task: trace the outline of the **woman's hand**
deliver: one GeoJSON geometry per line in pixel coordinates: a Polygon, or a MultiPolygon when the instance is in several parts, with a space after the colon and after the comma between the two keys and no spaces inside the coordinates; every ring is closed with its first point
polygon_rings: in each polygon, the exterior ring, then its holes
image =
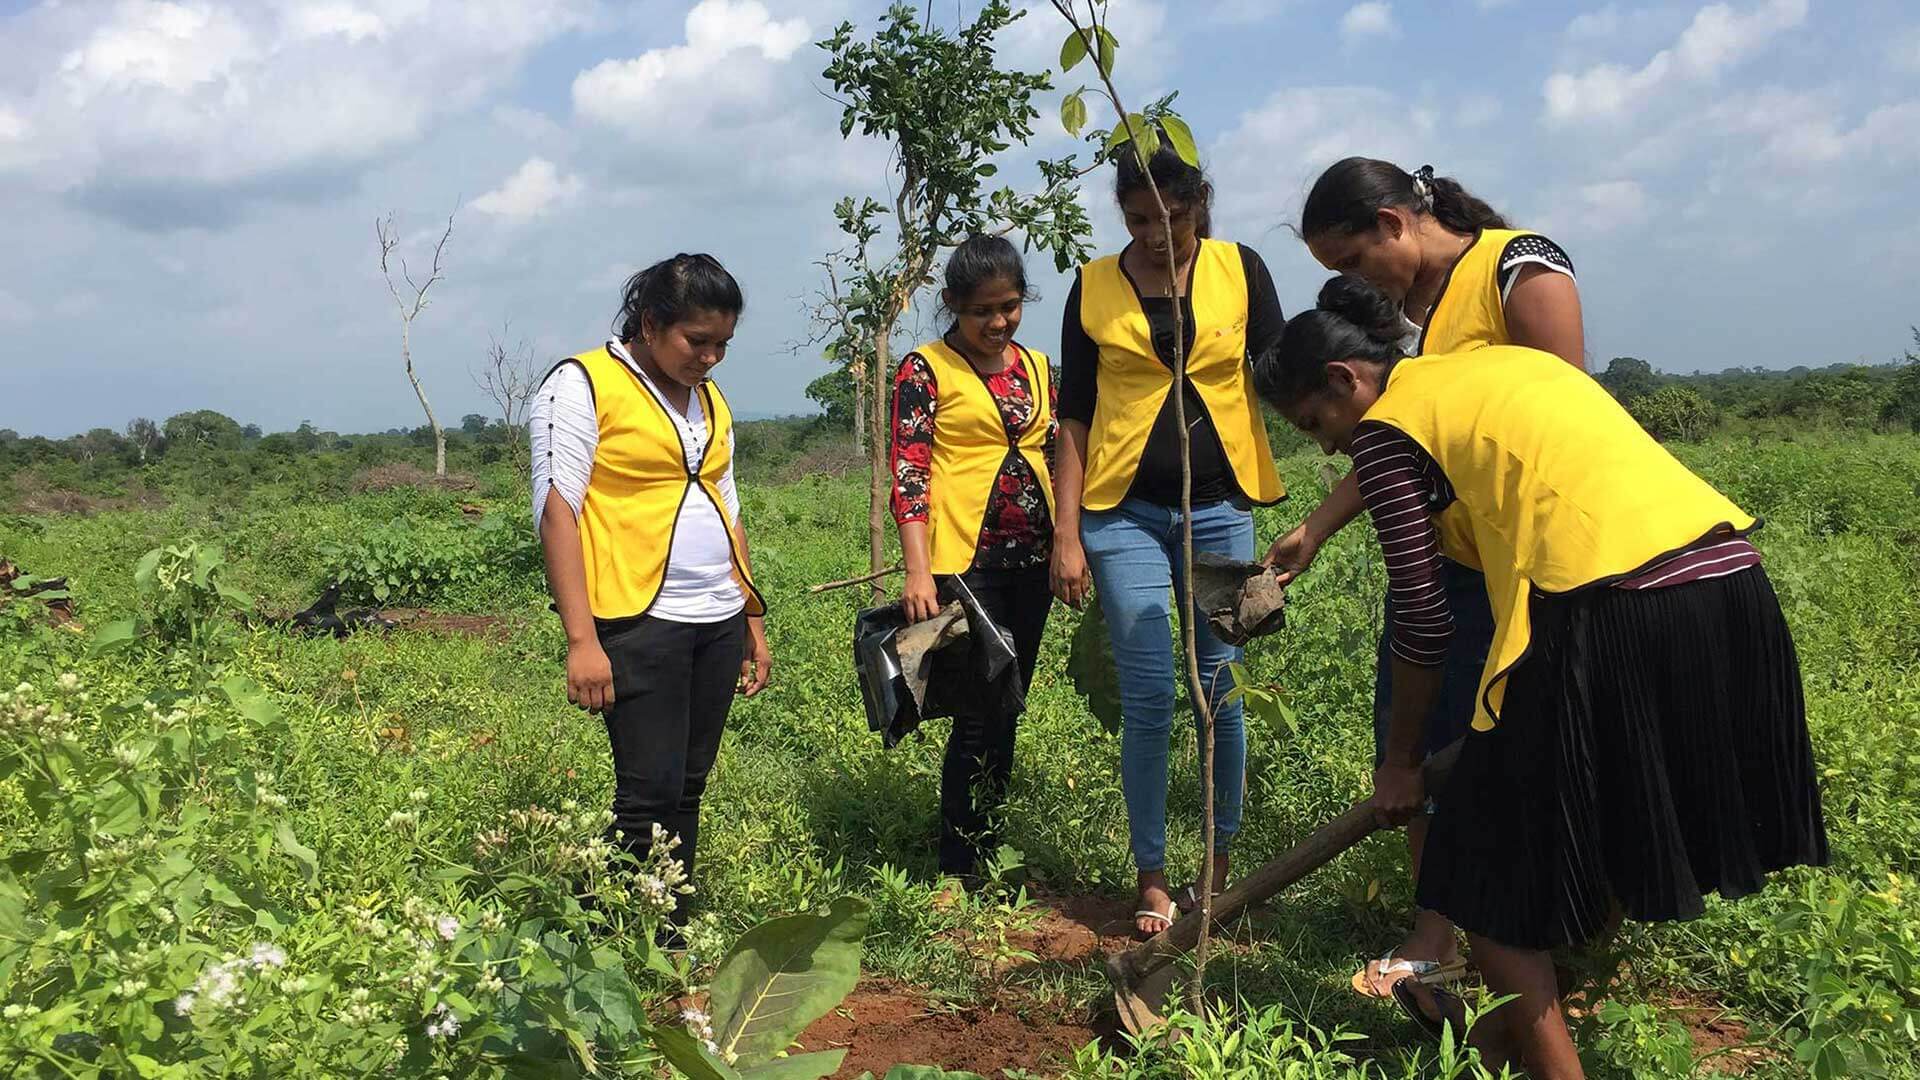
{"type": "Polygon", "coordinates": [[[1371,799],[1376,820],[1384,827],[1396,827],[1405,823],[1419,812],[1425,801],[1424,782],[1421,770],[1417,767],[1383,764],[1374,770],[1374,791],[1371,799]]]}
{"type": "Polygon", "coordinates": [[[1050,566],[1050,580],[1053,593],[1059,600],[1077,609],[1082,606],[1092,587],[1092,578],[1083,547],[1077,538],[1066,538],[1056,535],[1050,566]]]}
{"type": "Polygon", "coordinates": [[[766,637],[764,619],[759,617],[749,617],[748,622],[748,640],[742,661],[738,691],[742,696],[751,697],[762,691],[770,681],[771,653],[766,637]]]}
{"type": "Polygon", "coordinates": [[[569,646],[566,663],[568,701],[592,713],[600,713],[614,704],[613,677],[609,658],[597,640],[588,639],[569,646]]]}
{"type": "Polygon", "coordinates": [[[930,572],[908,570],[901,598],[903,613],[909,622],[918,623],[934,617],[940,609],[936,585],[930,572]]]}
{"type": "Polygon", "coordinates": [[[1309,528],[1308,523],[1304,522],[1275,540],[1263,561],[1281,571],[1279,578],[1281,584],[1289,583],[1309,568],[1317,554],[1322,542],[1309,528]]]}

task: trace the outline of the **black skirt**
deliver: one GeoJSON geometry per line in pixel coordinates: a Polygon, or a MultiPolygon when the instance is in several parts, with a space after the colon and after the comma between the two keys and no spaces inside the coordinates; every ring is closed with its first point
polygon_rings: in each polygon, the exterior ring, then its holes
{"type": "Polygon", "coordinates": [[[1762,889],[1767,873],[1793,865],[1825,865],[1829,856],[1808,733],[1797,656],[1775,593],[1762,567],[1654,591],[1601,588],[1532,600],[1532,649],[1511,674],[1500,722],[1492,731],[1471,733],[1432,823],[1417,889],[1418,902],[1468,931],[1509,946],[1544,949],[1584,943],[1601,932],[1615,908],[1640,922],[1686,919],[1701,915],[1706,892],[1733,899],[1762,889]]]}

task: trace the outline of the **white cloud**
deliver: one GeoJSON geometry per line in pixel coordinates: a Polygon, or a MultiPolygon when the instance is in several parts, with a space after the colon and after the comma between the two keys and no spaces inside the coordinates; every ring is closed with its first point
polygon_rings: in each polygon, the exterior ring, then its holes
{"type": "Polygon", "coordinates": [[[1662,91],[1685,83],[1712,80],[1766,44],[1771,38],[1804,22],[1808,8],[1807,0],[1766,0],[1742,13],[1724,2],[1702,8],[1672,46],[1659,52],[1638,69],[1616,64],[1599,64],[1580,72],[1552,74],[1543,88],[1548,120],[1558,123],[1618,117],[1632,112],[1662,91]]]}
{"type": "Polygon", "coordinates": [[[1616,180],[1584,185],[1575,191],[1586,232],[1601,232],[1642,223],[1649,217],[1649,198],[1641,183],[1631,180],[1616,180]]]}
{"type": "Polygon", "coordinates": [[[1350,41],[1365,37],[1389,35],[1397,31],[1390,4],[1380,0],[1366,0],[1350,8],[1341,20],[1340,29],[1342,36],[1350,41]]]}
{"type": "Polygon", "coordinates": [[[12,19],[0,49],[0,106],[14,121],[0,124],[0,170],[18,173],[93,210],[144,228],[225,224],[256,202],[305,199],[344,188],[371,163],[424,135],[437,119],[466,108],[509,82],[530,50],[583,22],[589,0],[478,0],[454,5],[417,0],[267,4],[238,0],[121,0],[115,4],[45,5],[12,19]]]}
{"type": "Polygon", "coordinates": [[[1610,38],[1620,31],[1622,24],[1622,16],[1618,7],[1611,3],[1599,9],[1577,15],[1566,27],[1564,34],[1570,40],[1592,40],[1610,38]]]}
{"type": "Polygon", "coordinates": [[[609,60],[579,74],[571,87],[575,111],[595,123],[636,133],[652,132],[669,115],[678,125],[690,122],[684,113],[666,111],[666,105],[694,105],[709,113],[731,106],[774,106],[768,99],[768,66],[785,62],[809,39],[811,31],[803,18],[774,22],[766,7],[755,0],[701,0],[685,17],[686,43],[649,51],[629,60],[609,60]]]}
{"type": "Polygon", "coordinates": [[[522,221],[545,214],[559,204],[569,201],[579,194],[584,185],[578,176],[562,175],[553,163],[543,158],[533,157],[528,160],[498,188],[481,195],[473,201],[474,208],[480,212],[505,218],[511,221],[522,221]]]}

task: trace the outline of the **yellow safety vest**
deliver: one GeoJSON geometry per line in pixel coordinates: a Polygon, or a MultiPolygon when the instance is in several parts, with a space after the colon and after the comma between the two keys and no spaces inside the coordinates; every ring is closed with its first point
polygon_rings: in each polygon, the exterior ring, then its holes
{"type": "Polygon", "coordinates": [[[1415,349],[1416,355],[1453,353],[1480,346],[1512,344],[1506,324],[1498,277],[1499,260],[1510,242],[1519,237],[1539,235],[1525,230],[1483,229],[1448,272],[1415,349]]]}
{"type": "Polygon", "coordinates": [[[763,616],[767,607],[748,575],[737,522],[728,520],[719,485],[732,459],[732,415],[724,397],[710,380],[695,391],[707,417],[709,437],[703,459],[688,462],[677,427],[664,406],[625,363],[602,347],[571,358],[585,369],[593,391],[599,434],[590,479],[581,510],[579,528],[591,611],[597,619],[616,619],[642,615],[650,609],[664,584],[675,525],[690,489],[710,499],[728,526],[735,580],[745,595],[748,615],[763,616]]]}
{"type": "MultiPolygon", "coordinates": [[[[1596,381],[1551,354],[1518,346],[1494,345],[1463,352],[1406,359],[1392,368],[1386,388],[1363,419],[1384,423],[1406,434],[1431,455],[1452,486],[1483,565],[1496,627],[1482,677],[1474,728],[1488,730],[1498,720],[1506,677],[1527,654],[1530,642],[1529,599],[1533,593],[1558,594],[1614,582],[1721,529],[1749,532],[1758,522],[1686,468],[1640,427],[1596,381]]],[[[1441,532],[1442,551],[1455,558],[1455,538],[1441,532]]]]}
{"type": "MultiPolygon", "coordinates": [[[[1511,345],[1498,280],[1499,259],[1510,242],[1516,238],[1538,234],[1520,230],[1483,229],[1449,271],[1415,349],[1416,355],[1454,353],[1487,345],[1511,345]]],[[[1457,505],[1437,516],[1436,525],[1456,561],[1478,570],[1482,565],[1471,543],[1469,526],[1457,505]]]]}
{"type": "MultiPolygon", "coordinates": [[[[1091,511],[1112,509],[1127,496],[1155,421],[1173,384],[1172,372],[1153,348],[1150,326],[1139,294],[1113,255],[1088,264],[1081,271],[1081,322],[1098,349],[1098,394],[1089,436],[1082,506],[1091,511]]],[[[1212,421],[1239,489],[1251,501],[1266,506],[1284,497],[1248,369],[1246,336],[1249,304],[1243,259],[1238,244],[1203,238],[1194,261],[1189,289],[1197,328],[1187,358],[1187,374],[1212,421]]]]}
{"type": "Polygon", "coordinates": [[[985,380],[967,360],[939,339],[922,345],[915,350],[931,367],[936,380],[935,424],[929,483],[929,533],[931,569],[934,574],[961,574],[972,568],[991,493],[1009,454],[1018,453],[1035,473],[1052,514],[1051,476],[1044,452],[1052,416],[1048,359],[1042,354],[1014,345],[1036,404],[1024,429],[1010,433],[985,380]]]}

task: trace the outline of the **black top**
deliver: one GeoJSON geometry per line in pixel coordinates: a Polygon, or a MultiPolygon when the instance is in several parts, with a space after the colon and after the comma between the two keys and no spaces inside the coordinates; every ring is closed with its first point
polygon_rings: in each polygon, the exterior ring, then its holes
{"type": "MultiPolygon", "coordinates": [[[[1065,305],[1060,354],[1059,418],[1092,424],[1098,393],[1098,347],[1084,329],[1081,314],[1081,282],[1077,275],[1065,305]]],[[[1195,505],[1245,498],[1232,471],[1212,418],[1189,378],[1184,386],[1185,406],[1189,422],[1192,475],[1192,500],[1195,505]]],[[[1180,504],[1180,459],[1174,398],[1169,394],[1149,435],[1127,496],[1174,508],[1180,504]]],[[[1260,355],[1278,341],[1284,329],[1285,320],[1270,273],[1259,255],[1248,246],[1236,244],[1241,254],[1248,293],[1247,346],[1249,359],[1260,355]]],[[[1157,356],[1171,370],[1174,366],[1173,302],[1167,297],[1140,297],[1157,356]]],[[[1180,297],[1180,311],[1188,354],[1196,336],[1191,296],[1180,297]]]]}

